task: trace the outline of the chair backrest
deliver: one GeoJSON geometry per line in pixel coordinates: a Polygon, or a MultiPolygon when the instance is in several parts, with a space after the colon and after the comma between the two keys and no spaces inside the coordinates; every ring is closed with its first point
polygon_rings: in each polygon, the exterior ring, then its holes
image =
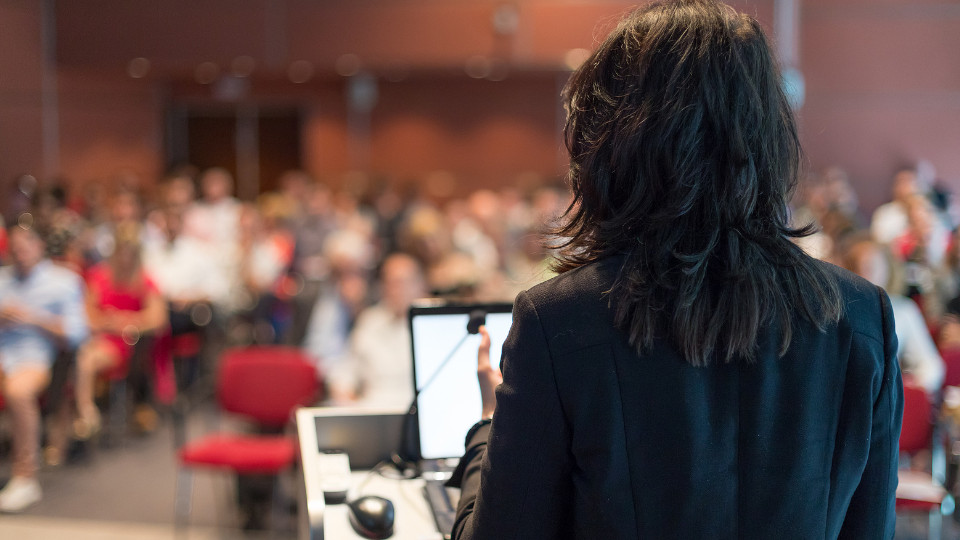
{"type": "Polygon", "coordinates": [[[941,355],[945,365],[945,373],[943,386],[960,386],[960,347],[952,347],[941,350],[941,355]]]}
{"type": "Polygon", "coordinates": [[[899,442],[900,452],[911,453],[930,448],[932,444],[933,429],[932,406],[926,392],[922,387],[910,382],[904,382],[904,406],[902,427],[899,442]]]}
{"type": "Polygon", "coordinates": [[[222,356],[218,382],[218,399],[224,410],[251,418],[263,426],[280,427],[288,422],[295,408],[311,404],[318,399],[319,381],[315,367],[299,349],[279,346],[257,346],[228,349],[222,356]]]}

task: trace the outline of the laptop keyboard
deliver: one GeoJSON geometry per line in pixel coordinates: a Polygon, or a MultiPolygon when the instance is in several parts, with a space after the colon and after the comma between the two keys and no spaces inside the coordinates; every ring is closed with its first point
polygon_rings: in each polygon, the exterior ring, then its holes
{"type": "Polygon", "coordinates": [[[443,481],[437,480],[426,480],[424,490],[427,501],[436,522],[438,530],[446,540],[451,538],[456,512],[443,481]]]}

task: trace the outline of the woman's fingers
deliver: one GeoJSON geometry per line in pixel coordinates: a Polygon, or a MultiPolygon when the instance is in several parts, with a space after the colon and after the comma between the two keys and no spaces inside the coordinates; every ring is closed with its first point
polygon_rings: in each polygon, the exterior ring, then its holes
{"type": "Polygon", "coordinates": [[[479,327],[479,332],[481,339],[478,351],[478,371],[482,371],[486,367],[490,367],[490,352],[491,342],[489,334],[484,325],[479,327]]]}
{"type": "Polygon", "coordinates": [[[493,367],[490,362],[490,352],[491,342],[489,334],[484,326],[481,326],[479,330],[481,337],[481,341],[478,350],[478,380],[481,392],[482,406],[482,418],[491,418],[496,406],[496,396],[495,392],[496,388],[502,381],[502,376],[499,369],[493,367]]]}

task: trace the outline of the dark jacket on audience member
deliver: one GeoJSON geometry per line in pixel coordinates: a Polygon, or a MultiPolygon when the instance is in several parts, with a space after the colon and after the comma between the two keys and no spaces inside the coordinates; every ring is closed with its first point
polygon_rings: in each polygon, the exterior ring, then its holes
{"type": "Polygon", "coordinates": [[[779,337],[776,323],[762,332],[756,362],[713,363],[708,367],[693,367],[664,339],[639,356],[614,325],[607,294],[621,261],[612,259],[573,270],[517,296],[513,324],[502,353],[503,384],[498,388],[494,422],[471,430],[461,470],[462,491],[454,538],[499,540],[569,538],[626,539],[788,539],[839,538],[876,539],[893,538],[898,446],[902,412],[902,387],[890,301],[882,290],[832,265],[827,272],[837,275],[846,314],[823,333],[801,317],[795,319],[793,339],[785,357],[778,358],[779,337]]]}

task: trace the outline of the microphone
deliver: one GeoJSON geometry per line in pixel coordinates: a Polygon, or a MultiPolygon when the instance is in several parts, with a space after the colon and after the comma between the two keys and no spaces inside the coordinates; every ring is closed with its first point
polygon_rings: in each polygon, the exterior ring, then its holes
{"type": "Polygon", "coordinates": [[[487,311],[482,309],[473,309],[470,314],[466,327],[466,332],[423,385],[417,388],[405,418],[401,444],[401,449],[408,456],[399,456],[405,461],[410,461],[406,458],[419,454],[419,449],[412,449],[414,431],[418,429],[415,422],[417,413],[417,400],[420,394],[429,388],[446,366],[453,358],[470,335],[475,335],[479,333],[479,328],[486,323],[487,311]]]}
{"type": "Polygon", "coordinates": [[[467,332],[472,335],[478,334],[481,326],[485,325],[486,321],[487,311],[480,309],[476,309],[470,312],[470,318],[467,324],[467,332]]]}

